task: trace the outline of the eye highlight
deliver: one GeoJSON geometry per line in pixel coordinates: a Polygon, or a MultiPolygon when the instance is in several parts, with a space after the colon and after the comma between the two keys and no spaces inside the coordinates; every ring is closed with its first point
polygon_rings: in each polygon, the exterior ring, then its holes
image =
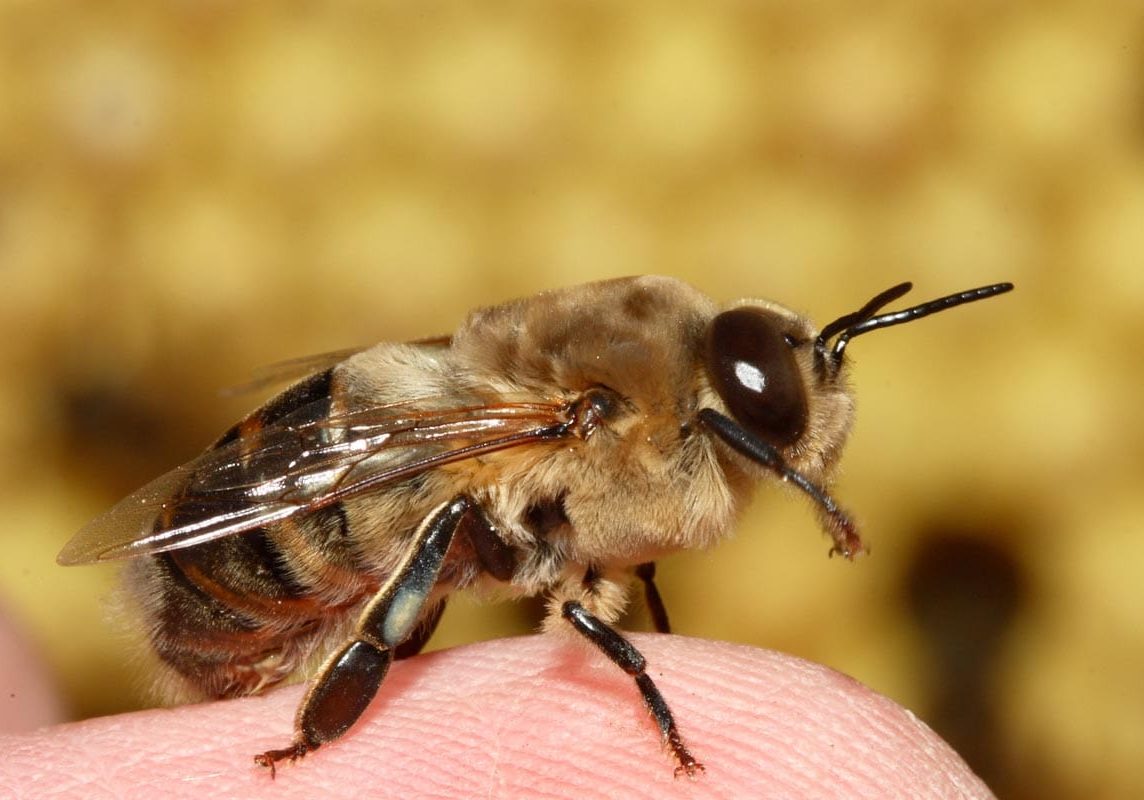
{"type": "Polygon", "coordinates": [[[791,337],[781,332],[773,316],[757,308],[743,307],[720,313],[712,322],[706,338],[706,367],[713,385],[735,419],[747,429],[775,446],[787,446],[798,440],[806,429],[808,413],[802,375],[794,358],[791,337]]]}

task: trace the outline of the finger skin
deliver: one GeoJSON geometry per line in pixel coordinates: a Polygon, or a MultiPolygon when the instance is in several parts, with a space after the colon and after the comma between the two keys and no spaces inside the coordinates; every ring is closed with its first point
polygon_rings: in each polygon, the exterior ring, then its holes
{"type": "Polygon", "coordinates": [[[988,798],[993,796],[948,746],[906,710],[837,672],[779,653],[677,636],[633,635],[631,640],[648,656],[648,670],[675,711],[682,734],[707,771],[693,779],[673,777],[673,765],[630,679],[600,654],[553,635],[486,642],[395,663],[377,699],[344,738],[319,749],[294,765],[282,764],[275,779],[252,763],[253,754],[287,744],[302,687],[288,687],[266,696],[91,720],[0,739],[0,796],[19,798],[311,798],[316,796],[558,798],[606,797],[903,798],[988,798]]]}
{"type": "Polygon", "coordinates": [[[8,615],[0,612],[0,734],[17,733],[56,723],[65,718],[49,671],[32,644],[8,615]]]}

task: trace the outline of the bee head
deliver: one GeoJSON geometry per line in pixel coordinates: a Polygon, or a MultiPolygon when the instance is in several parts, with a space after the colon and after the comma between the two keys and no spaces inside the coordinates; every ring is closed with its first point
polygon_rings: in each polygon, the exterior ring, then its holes
{"type": "Polygon", "coordinates": [[[912,286],[908,281],[880,293],[856,311],[840,316],[815,335],[805,320],[780,307],[769,305],[739,305],[715,316],[706,332],[705,361],[708,378],[731,416],[707,407],[698,413],[702,422],[735,450],[808,492],[825,516],[828,529],[835,538],[835,549],[850,557],[860,545],[851,523],[826,492],[784,458],[784,452],[827,467],[846,435],[852,406],[840,379],[847,343],[858,335],[921,318],[952,307],[1012,290],[1012,283],[1001,283],[961,292],[895,312],[878,313],[884,306],[908,292],[912,286]]]}

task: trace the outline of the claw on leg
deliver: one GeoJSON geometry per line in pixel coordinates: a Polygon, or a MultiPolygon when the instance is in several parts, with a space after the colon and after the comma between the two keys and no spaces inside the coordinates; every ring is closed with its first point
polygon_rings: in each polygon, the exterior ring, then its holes
{"type": "Polygon", "coordinates": [[[269,769],[272,781],[276,776],[276,763],[287,759],[292,763],[301,758],[312,749],[302,742],[298,742],[286,748],[271,750],[254,756],[254,762],[259,766],[269,769]]]}
{"type": "Polygon", "coordinates": [[[695,778],[701,773],[705,773],[705,768],[703,764],[695,760],[684,747],[682,754],[676,749],[675,755],[680,764],[674,769],[674,777],[678,779],[681,775],[685,775],[689,778],[695,778]]]}

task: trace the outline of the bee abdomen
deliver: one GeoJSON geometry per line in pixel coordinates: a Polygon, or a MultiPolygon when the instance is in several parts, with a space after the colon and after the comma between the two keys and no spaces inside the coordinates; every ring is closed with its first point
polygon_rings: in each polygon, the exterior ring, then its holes
{"type": "Polygon", "coordinates": [[[333,383],[333,369],[332,367],[307,378],[292,386],[228,430],[213,446],[217,448],[242,438],[257,442],[257,434],[263,428],[305,408],[305,415],[295,422],[317,421],[326,417],[329,412],[333,383]]]}
{"type": "Polygon", "coordinates": [[[251,693],[283,680],[293,669],[304,640],[320,626],[324,619],[346,610],[367,593],[372,586],[353,586],[350,600],[342,604],[331,603],[321,588],[304,584],[287,565],[276,539],[289,537],[299,525],[265,528],[158,555],[147,561],[143,581],[153,599],[152,645],[158,656],[203,695],[216,698],[251,693]]]}
{"type": "Polygon", "coordinates": [[[214,698],[250,694],[289,677],[323,624],[346,614],[375,592],[378,586],[357,567],[348,551],[349,522],[344,509],[336,504],[301,518],[161,554],[140,562],[137,580],[150,600],[152,646],[156,654],[200,694],[214,698]]]}
{"type": "MultiPolygon", "coordinates": [[[[215,698],[250,692],[275,681],[260,673],[258,666],[281,652],[292,634],[251,612],[237,609],[215,594],[221,584],[207,579],[191,559],[188,570],[186,555],[197,547],[186,551],[160,554],[142,563],[141,568],[147,572],[143,578],[154,598],[151,642],[156,654],[202,695],[215,698]]],[[[298,620],[296,635],[314,622],[298,620]]]]}
{"type": "Polygon", "coordinates": [[[317,604],[310,588],[299,582],[283,562],[282,556],[266,528],[258,529],[169,553],[170,568],[175,569],[200,592],[212,601],[246,617],[257,619],[267,614],[283,617],[313,617],[317,604]]]}

